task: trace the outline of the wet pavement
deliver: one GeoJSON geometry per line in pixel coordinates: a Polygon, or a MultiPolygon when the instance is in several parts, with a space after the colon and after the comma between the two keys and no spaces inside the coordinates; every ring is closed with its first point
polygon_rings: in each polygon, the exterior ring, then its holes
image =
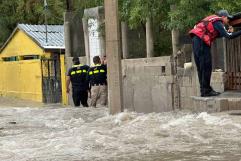
{"type": "Polygon", "coordinates": [[[15,105],[8,103],[0,105],[0,161],[103,161],[202,161],[206,160],[217,161],[241,161],[241,115],[231,115],[228,113],[219,113],[209,114],[204,112],[200,113],[195,113],[180,111],[144,114],[126,111],[117,115],[108,115],[108,108],[74,108],[72,107],[64,108],[60,105],[51,105],[35,104],[27,102],[15,101],[15,105]]]}

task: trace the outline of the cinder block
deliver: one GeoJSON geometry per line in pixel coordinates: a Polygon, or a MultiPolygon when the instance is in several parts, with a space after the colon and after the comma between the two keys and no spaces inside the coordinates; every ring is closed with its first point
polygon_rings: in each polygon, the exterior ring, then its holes
{"type": "Polygon", "coordinates": [[[197,108],[197,112],[202,112],[206,111],[206,101],[201,101],[200,99],[199,104],[200,105],[195,108],[197,108]]]}
{"type": "Polygon", "coordinates": [[[180,93],[181,97],[188,97],[187,93],[187,89],[184,87],[180,87],[180,93]]]}
{"type": "Polygon", "coordinates": [[[190,110],[188,106],[187,107],[187,102],[185,97],[182,97],[180,101],[181,103],[181,109],[186,110],[190,110]]]}
{"type": "Polygon", "coordinates": [[[192,86],[192,78],[188,77],[182,77],[182,83],[184,87],[188,87],[192,86]]]}
{"type": "Polygon", "coordinates": [[[207,112],[210,113],[217,112],[218,110],[217,106],[215,106],[216,101],[214,100],[207,100],[206,105],[207,112]]]}
{"type": "Polygon", "coordinates": [[[216,106],[218,106],[220,112],[223,111],[228,111],[229,109],[229,103],[228,99],[220,99],[216,101],[216,106]]]}
{"type": "Polygon", "coordinates": [[[190,87],[186,87],[187,89],[186,88],[187,92],[187,96],[191,96],[195,95],[195,91],[194,88],[190,87]]]}
{"type": "Polygon", "coordinates": [[[211,83],[211,85],[215,91],[222,92],[224,92],[224,83],[220,82],[214,82],[216,83],[211,83]]]}
{"type": "Polygon", "coordinates": [[[236,102],[232,99],[230,99],[229,102],[229,110],[235,110],[236,109],[235,105],[236,107],[236,102]]]}
{"type": "Polygon", "coordinates": [[[211,82],[223,82],[224,81],[224,77],[225,73],[223,72],[212,72],[211,82]]]}
{"type": "Polygon", "coordinates": [[[172,71],[171,69],[171,65],[167,64],[165,67],[165,71],[166,75],[171,75],[172,71]]]}
{"type": "Polygon", "coordinates": [[[187,98],[186,99],[186,107],[191,110],[193,110],[194,106],[193,100],[189,97],[187,98]]]}
{"type": "Polygon", "coordinates": [[[241,100],[238,100],[236,104],[236,110],[241,110],[241,100]]]}
{"type": "Polygon", "coordinates": [[[233,109],[231,110],[239,110],[240,109],[240,105],[241,101],[236,99],[236,100],[233,101],[233,108],[232,106],[233,109]]]}
{"type": "Polygon", "coordinates": [[[194,100],[194,111],[197,112],[202,112],[200,111],[202,108],[202,104],[200,100],[194,100]]]}

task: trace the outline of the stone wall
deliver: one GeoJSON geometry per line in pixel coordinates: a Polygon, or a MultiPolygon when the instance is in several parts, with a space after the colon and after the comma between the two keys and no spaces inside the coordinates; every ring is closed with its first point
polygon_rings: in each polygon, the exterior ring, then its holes
{"type": "Polygon", "coordinates": [[[168,56],[166,57],[160,57],[137,59],[126,59],[122,60],[123,87],[124,103],[124,108],[138,112],[146,112],[144,113],[153,112],[158,112],[171,111],[173,106],[172,107],[173,100],[172,96],[173,88],[173,78],[171,75],[171,68],[170,57],[168,56]]]}

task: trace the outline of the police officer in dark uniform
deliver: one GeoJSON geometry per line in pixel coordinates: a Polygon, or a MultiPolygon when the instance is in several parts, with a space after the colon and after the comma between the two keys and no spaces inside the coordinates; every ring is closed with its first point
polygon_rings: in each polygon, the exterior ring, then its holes
{"type": "Polygon", "coordinates": [[[221,93],[214,91],[210,85],[211,76],[212,72],[212,67],[211,46],[212,42],[218,37],[224,37],[230,39],[236,38],[237,37],[241,35],[241,31],[236,32],[232,34],[232,30],[228,31],[225,29],[225,25],[229,25],[229,22],[232,17],[226,10],[220,10],[216,15],[212,15],[205,18],[197,23],[195,26],[189,33],[191,35],[192,39],[194,58],[197,68],[199,81],[200,85],[200,89],[201,97],[217,96],[221,93]]]}
{"type": "Polygon", "coordinates": [[[105,64],[101,64],[101,61],[99,56],[95,56],[93,59],[93,61],[95,65],[89,69],[88,74],[88,79],[90,84],[91,92],[91,99],[90,106],[95,107],[98,99],[100,103],[100,105],[105,106],[107,101],[107,67],[105,64]]]}
{"type": "Polygon", "coordinates": [[[74,104],[76,107],[80,106],[80,102],[84,107],[88,107],[88,102],[87,104],[88,96],[88,84],[87,75],[89,68],[89,66],[87,65],[80,64],[79,58],[78,57],[74,57],[72,61],[73,61],[73,65],[69,70],[67,74],[67,85],[66,83],[67,88],[67,92],[68,94],[70,90],[69,88],[70,82],[72,85],[72,96],[74,104]]]}

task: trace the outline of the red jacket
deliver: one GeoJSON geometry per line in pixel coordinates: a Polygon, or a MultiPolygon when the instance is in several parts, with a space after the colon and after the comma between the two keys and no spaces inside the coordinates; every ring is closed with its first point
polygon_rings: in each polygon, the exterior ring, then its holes
{"type": "Polygon", "coordinates": [[[213,26],[213,22],[217,21],[221,21],[223,22],[222,18],[216,15],[212,15],[210,16],[209,16],[200,21],[195,25],[193,29],[189,31],[189,33],[191,36],[195,35],[202,39],[208,46],[211,46],[212,43],[219,34],[218,31],[215,30],[213,26]]]}

